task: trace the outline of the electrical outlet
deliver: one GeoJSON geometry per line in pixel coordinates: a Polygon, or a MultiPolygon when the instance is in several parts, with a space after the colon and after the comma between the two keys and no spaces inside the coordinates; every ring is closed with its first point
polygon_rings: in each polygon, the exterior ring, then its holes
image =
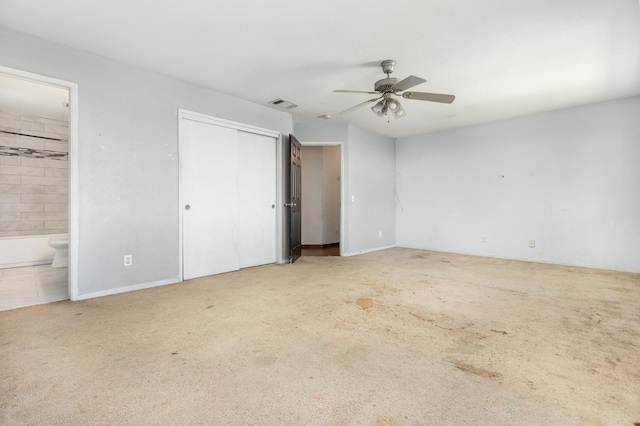
{"type": "Polygon", "coordinates": [[[529,248],[535,248],[535,240],[529,240],[528,243],[529,248]]]}
{"type": "Polygon", "coordinates": [[[481,237],[481,242],[485,243],[486,241],[486,237],[487,236],[483,235],[481,237]]]}
{"type": "Polygon", "coordinates": [[[125,255],[124,258],[124,266],[131,266],[132,264],[132,255],[125,255]]]}

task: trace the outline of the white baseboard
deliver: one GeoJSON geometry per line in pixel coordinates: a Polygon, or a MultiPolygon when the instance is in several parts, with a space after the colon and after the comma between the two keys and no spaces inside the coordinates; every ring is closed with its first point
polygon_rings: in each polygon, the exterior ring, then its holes
{"type": "Polygon", "coordinates": [[[96,292],[84,294],[80,294],[77,298],[71,300],[83,300],[106,296],[118,294],[128,292],[151,288],[165,285],[174,284],[182,281],[177,277],[171,279],[163,280],[147,283],[137,284],[129,286],[112,289],[96,292]]]}
{"type": "Polygon", "coordinates": [[[403,248],[421,250],[447,254],[454,254],[468,256],[489,258],[494,259],[509,260],[532,263],[537,263],[549,265],[553,265],[601,270],[630,273],[640,273],[640,269],[630,269],[607,266],[578,263],[567,263],[548,260],[519,257],[499,256],[500,255],[478,253],[468,252],[450,251],[406,245],[399,245],[396,247],[403,248]]]}
{"type": "Polygon", "coordinates": [[[372,252],[384,250],[397,247],[395,246],[397,245],[389,245],[391,246],[387,246],[370,249],[355,252],[347,253],[341,253],[341,256],[346,257],[369,253],[372,252]]]}

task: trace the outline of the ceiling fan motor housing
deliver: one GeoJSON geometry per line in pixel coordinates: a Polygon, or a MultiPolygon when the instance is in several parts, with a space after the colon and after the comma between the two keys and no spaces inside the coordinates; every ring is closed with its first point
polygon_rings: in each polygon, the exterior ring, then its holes
{"type": "Polygon", "coordinates": [[[399,80],[398,78],[386,78],[376,81],[375,86],[375,91],[382,93],[391,89],[392,86],[396,84],[399,80]]]}

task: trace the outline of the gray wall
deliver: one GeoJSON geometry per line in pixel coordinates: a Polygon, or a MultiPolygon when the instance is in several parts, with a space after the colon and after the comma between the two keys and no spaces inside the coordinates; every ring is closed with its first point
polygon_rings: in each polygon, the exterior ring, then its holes
{"type": "Polygon", "coordinates": [[[339,146],[303,146],[302,151],[303,164],[302,171],[302,245],[319,245],[330,244],[339,242],[340,236],[340,211],[341,197],[340,176],[341,170],[339,146]]]}
{"type": "Polygon", "coordinates": [[[390,138],[348,124],[310,123],[297,123],[295,127],[296,137],[303,142],[341,142],[343,147],[342,152],[343,172],[342,177],[345,190],[342,196],[345,229],[342,230],[341,251],[343,255],[353,255],[395,245],[395,206],[394,183],[395,165],[394,140],[390,138]]]}
{"type": "Polygon", "coordinates": [[[624,99],[443,132],[398,139],[396,143],[396,166],[400,204],[397,213],[397,245],[406,247],[631,271],[640,271],[640,97],[624,99]],[[528,248],[528,240],[535,240],[535,248],[528,248]]]}
{"type": "Polygon", "coordinates": [[[12,32],[0,28],[0,57],[4,66],[77,83],[79,88],[79,175],[79,261],[78,284],[80,295],[102,293],[129,286],[177,279],[178,275],[178,107],[240,122],[288,133],[294,128],[290,114],[241,100],[101,57],[12,32]],[[133,254],[133,267],[123,267],[123,254],[133,254]]]}
{"type": "Polygon", "coordinates": [[[351,255],[383,247],[396,246],[395,205],[394,183],[395,169],[395,148],[393,139],[375,133],[355,126],[349,126],[349,140],[347,146],[349,165],[346,176],[349,212],[348,218],[349,238],[347,250],[351,255]]]}
{"type": "Polygon", "coordinates": [[[330,244],[339,242],[340,236],[341,184],[341,171],[340,150],[340,146],[322,146],[323,162],[323,204],[322,208],[323,218],[323,231],[322,238],[323,244],[330,244]]]}

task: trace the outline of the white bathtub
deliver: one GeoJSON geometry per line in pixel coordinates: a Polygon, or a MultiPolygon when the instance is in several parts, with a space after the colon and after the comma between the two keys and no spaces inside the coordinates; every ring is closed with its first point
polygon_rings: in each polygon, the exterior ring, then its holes
{"type": "Polygon", "coordinates": [[[0,269],[47,264],[51,264],[55,250],[48,245],[48,239],[55,237],[65,237],[69,234],[48,234],[46,235],[23,236],[17,237],[4,237],[0,238],[0,269]]]}

